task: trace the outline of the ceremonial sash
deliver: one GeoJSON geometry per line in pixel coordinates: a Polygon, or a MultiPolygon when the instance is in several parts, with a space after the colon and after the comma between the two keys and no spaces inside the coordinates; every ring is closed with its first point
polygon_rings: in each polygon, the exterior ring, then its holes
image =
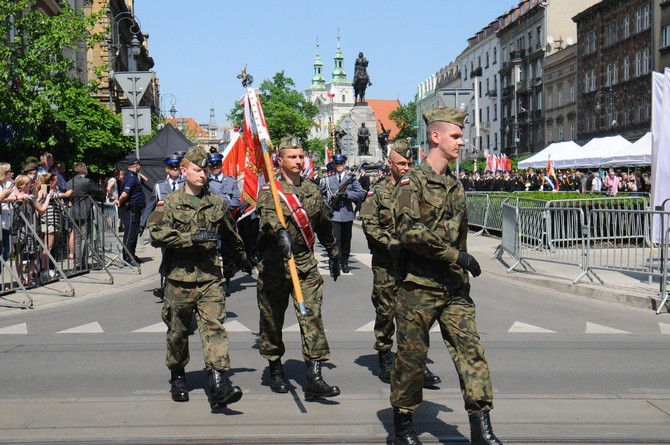
{"type": "Polygon", "coordinates": [[[305,242],[310,250],[313,251],[315,242],[315,237],[313,228],[309,219],[309,215],[306,210],[302,207],[300,200],[296,194],[288,194],[284,193],[281,183],[277,179],[276,184],[278,193],[291,211],[291,218],[298,228],[305,242]]]}

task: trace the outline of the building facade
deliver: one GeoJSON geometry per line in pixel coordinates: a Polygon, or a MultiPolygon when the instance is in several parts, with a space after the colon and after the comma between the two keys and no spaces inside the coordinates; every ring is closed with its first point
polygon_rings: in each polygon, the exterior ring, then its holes
{"type": "Polygon", "coordinates": [[[653,9],[651,0],[604,0],[574,16],[580,43],[578,49],[578,79],[579,91],[577,109],[578,128],[577,133],[577,142],[582,144],[595,137],[619,134],[630,141],[635,141],[649,131],[651,123],[651,105],[652,33],[653,9]]]}
{"type": "Polygon", "coordinates": [[[543,69],[543,85],[544,91],[543,108],[545,124],[544,139],[544,146],[557,142],[575,140],[577,136],[577,122],[576,118],[577,106],[577,45],[573,44],[553,53],[545,58],[543,69]]]}

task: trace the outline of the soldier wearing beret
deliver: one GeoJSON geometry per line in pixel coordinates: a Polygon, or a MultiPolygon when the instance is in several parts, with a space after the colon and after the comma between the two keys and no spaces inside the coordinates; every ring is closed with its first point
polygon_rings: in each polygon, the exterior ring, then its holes
{"type": "Polygon", "coordinates": [[[151,214],[148,222],[153,247],[165,248],[164,258],[167,281],[161,316],[168,328],[166,363],[171,372],[171,390],[172,400],[181,402],[189,400],[184,367],[189,363],[188,337],[192,311],[195,309],[211,392],[210,403],[213,410],[238,401],[243,395],[239,387],[233,386],[225,374],[230,369],[228,336],[223,324],[226,318],[225,299],[220,285],[222,281],[220,258],[216,254],[216,244],[220,239],[233,252],[239,264],[247,273],[251,273],[252,267],[247,258],[241,241],[227,216],[227,207],[222,198],[205,190],[207,159],[207,152],[199,147],[192,147],[181,162],[180,169],[185,180],[184,187],[164,197],[166,202],[151,214]]]}
{"type": "Polygon", "coordinates": [[[394,409],[395,444],[420,444],[413,424],[413,413],[422,401],[423,372],[429,345],[429,331],[434,321],[439,324],[442,336],[457,370],[471,429],[471,442],[476,445],[501,443],[492,432],[489,411],[492,407],[492,388],[489,370],[475,321],[475,305],[470,296],[469,273],[476,277],[481,273],[479,265],[473,256],[468,253],[466,244],[468,227],[465,195],[462,185],[448,170],[449,163],[457,159],[463,143],[463,124],[467,113],[453,108],[437,108],[424,113],[430,152],[420,165],[402,178],[396,190],[397,198],[394,209],[397,237],[400,249],[397,276],[400,284],[396,296],[397,350],[391,379],[391,403],[394,409]]]}
{"type": "Polygon", "coordinates": [[[331,276],[336,280],[339,274],[338,250],[328,212],[318,187],[300,174],[304,165],[304,153],[301,141],[296,137],[288,136],[282,139],[279,147],[277,188],[284,196],[280,197],[281,208],[286,218],[286,228],[279,221],[269,184],[265,186],[259,194],[257,206],[261,219],[261,236],[259,244],[260,261],[258,265],[257,299],[260,312],[259,350],[262,357],[269,361],[271,391],[278,393],[288,393],[288,387],[284,377],[281,360],[285,352],[282,336],[284,317],[293,287],[286,259],[293,255],[307,311],[306,315],[300,315],[298,305],[294,303],[294,310],[299,321],[302,340],[302,355],[306,364],[307,387],[305,391],[306,398],[333,397],[340,394],[339,387],[326,384],[321,373],[321,363],[330,359],[330,352],[321,315],[321,306],[323,299],[323,283],[313,251],[316,236],[327,251],[331,276]]]}
{"type": "MultiPolygon", "coordinates": [[[[361,209],[362,226],[372,253],[373,288],[371,298],[376,313],[374,331],[376,340],[374,347],[378,352],[379,366],[378,377],[382,382],[390,383],[393,358],[391,351],[395,329],[394,319],[395,311],[395,278],[394,265],[389,248],[394,236],[393,229],[394,224],[392,211],[393,205],[393,193],[396,185],[411,168],[412,162],[412,152],[407,141],[402,138],[394,142],[386,161],[391,174],[377,182],[369,193],[361,209]]],[[[426,366],[424,373],[424,386],[432,387],[440,383],[441,379],[429,371],[426,366]]]]}

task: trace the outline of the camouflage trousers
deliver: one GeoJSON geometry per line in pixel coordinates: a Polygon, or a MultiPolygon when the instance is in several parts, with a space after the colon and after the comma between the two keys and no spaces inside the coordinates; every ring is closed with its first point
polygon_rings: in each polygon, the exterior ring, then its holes
{"type": "Polygon", "coordinates": [[[389,351],[393,344],[393,336],[395,332],[395,325],[394,321],[395,311],[395,282],[393,264],[388,264],[376,261],[373,257],[372,265],[373,277],[373,288],[371,298],[375,311],[375,315],[374,334],[376,339],[374,348],[379,351],[389,351]]]}
{"type": "Polygon", "coordinates": [[[397,347],[391,383],[391,405],[405,411],[414,412],[422,401],[423,374],[429,345],[429,331],[434,321],[438,322],[444,342],[456,367],[467,413],[491,410],[493,393],[489,369],[476,325],[475,316],[475,305],[469,295],[470,289],[469,283],[455,290],[443,290],[421,287],[411,282],[405,282],[398,290],[396,298],[397,347]]]}
{"type": "Polygon", "coordinates": [[[323,280],[316,266],[305,271],[297,270],[307,312],[305,316],[300,315],[299,308],[292,297],[293,287],[290,275],[282,265],[270,264],[261,261],[258,266],[259,275],[257,283],[257,301],[260,313],[259,340],[259,348],[261,356],[268,360],[275,360],[281,358],[285,352],[285,348],[282,338],[282,330],[284,323],[284,318],[290,299],[293,301],[294,311],[298,319],[302,342],[302,352],[304,360],[326,361],[330,356],[329,346],[325,334],[321,312],[323,297],[323,280]]]}
{"type": "Polygon", "coordinates": [[[203,283],[189,283],[167,280],[165,288],[164,301],[161,316],[168,328],[167,333],[167,344],[166,365],[172,371],[183,370],[189,361],[188,339],[192,316],[192,312],[195,308],[196,318],[200,335],[206,368],[226,371],[230,368],[229,353],[229,340],[223,324],[226,318],[225,300],[219,281],[215,280],[203,283]]]}

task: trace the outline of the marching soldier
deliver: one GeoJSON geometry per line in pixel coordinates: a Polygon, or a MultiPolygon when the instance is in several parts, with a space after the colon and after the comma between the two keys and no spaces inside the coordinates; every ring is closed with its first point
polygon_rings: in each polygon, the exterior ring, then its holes
{"type": "MultiPolygon", "coordinates": [[[[393,238],[393,192],[396,185],[403,176],[410,170],[412,153],[406,140],[400,139],[394,143],[387,159],[390,175],[375,184],[363,205],[361,212],[362,226],[372,252],[373,287],[371,299],[376,312],[374,331],[376,340],[374,347],[378,352],[379,364],[378,378],[385,383],[390,383],[393,358],[391,351],[395,329],[394,319],[395,313],[395,273],[394,264],[389,249],[390,244],[393,238]]],[[[430,372],[426,365],[424,373],[424,387],[433,387],[442,382],[439,377],[430,372]]]]}
{"type": "Polygon", "coordinates": [[[476,277],[482,272],[475,258],[467,252],[467,211],[464,191],[459,181],[448,172],[448,164],[458,158],[463,142],[463,129],[466,112],[453,108],[437,108],[424,113],[430,152],[420,165],[402,178],[396,190],[397,199],[394,207],[397,238],[400,246],[398,272],[401,283],[396,296],[397,349],[391,381],[391,404],[394,409],[395,445],[420,444],[414,427],[413,414],[422,401],[423,371],[429,346],[429,331],[434,321],[438,322],[442,336],[457,370],[471,429],[471,441],[473,445],[496,445],[501,443],[492,432],[489,413],[492,408],[493,393],[489,370],[475,321],[475,306],[470,294],[469,273],[476,277]]]}
{"type": "Polygon", "coordinates": [[[323,298],[323,283],[313,251],[316,236],[328,252],[330,273],[334,280],[339,276],[338,251],[327,209],[318,187],[309,180],[301,176],[304,160],[304,153],[301,141],[296,137],[289,136],[282,139],[279,148],[278,165],[280,174],[277,183],[282,210],[287,217],[287,228],[283,227],[277,215],[269,184],[265,185],[259,195],[257,207],[261,217],[262,238],[259,244],[260,261],[258,265],[257,300],[260,313],[259,348],[261,356],[269,361],[271,390],[276,393],[288,393],[288,387],[284,377],[281,359],[285,352],[282,334],[285,314],[293,287],[291,277],[285,261],[293,254],[307,311],[306,315],[301,315],[298,306],[294,301],[294,309],[299,322],[302,341],[302,355],[307,367],[307,386],[305,394],[307,400],[319,397],[333,397],[340,394],[339,387],[326,384],[321,374],[321,363],[330,359],[330,352],[321,315],[321,306],[323,298]]]}
{"type": "Polygon", "coordinates": [[[167,281],[161,319],[168,325],[166,364],[171,372],[171,394],[174,401],[183,402],[189,400],[184,369],[189,361],[188,334],[192,312],[195,308],[203,350],[205,364],[208,371],[211,396],[210,403],[213,410],[241,400],[242,392],[239,387],[233,386],[225,374],[230,369],[228,336],[223,324],[226,318],[225,299],[220,286],[222,278],[220,260],[215,251],[217,241],[222,240],[235,255],[241,267],[250,275],[252,267],[247,258],[242,244],[227,216],[227,207],[222,198],[205,190],[207,154],[203,148],[191,147],[181,162],[180,168],[185,180],[183,188],[165,197],[165,204],[151,214],[148,222],[153,246],[165,248],[164,258],[167,281]]]}

